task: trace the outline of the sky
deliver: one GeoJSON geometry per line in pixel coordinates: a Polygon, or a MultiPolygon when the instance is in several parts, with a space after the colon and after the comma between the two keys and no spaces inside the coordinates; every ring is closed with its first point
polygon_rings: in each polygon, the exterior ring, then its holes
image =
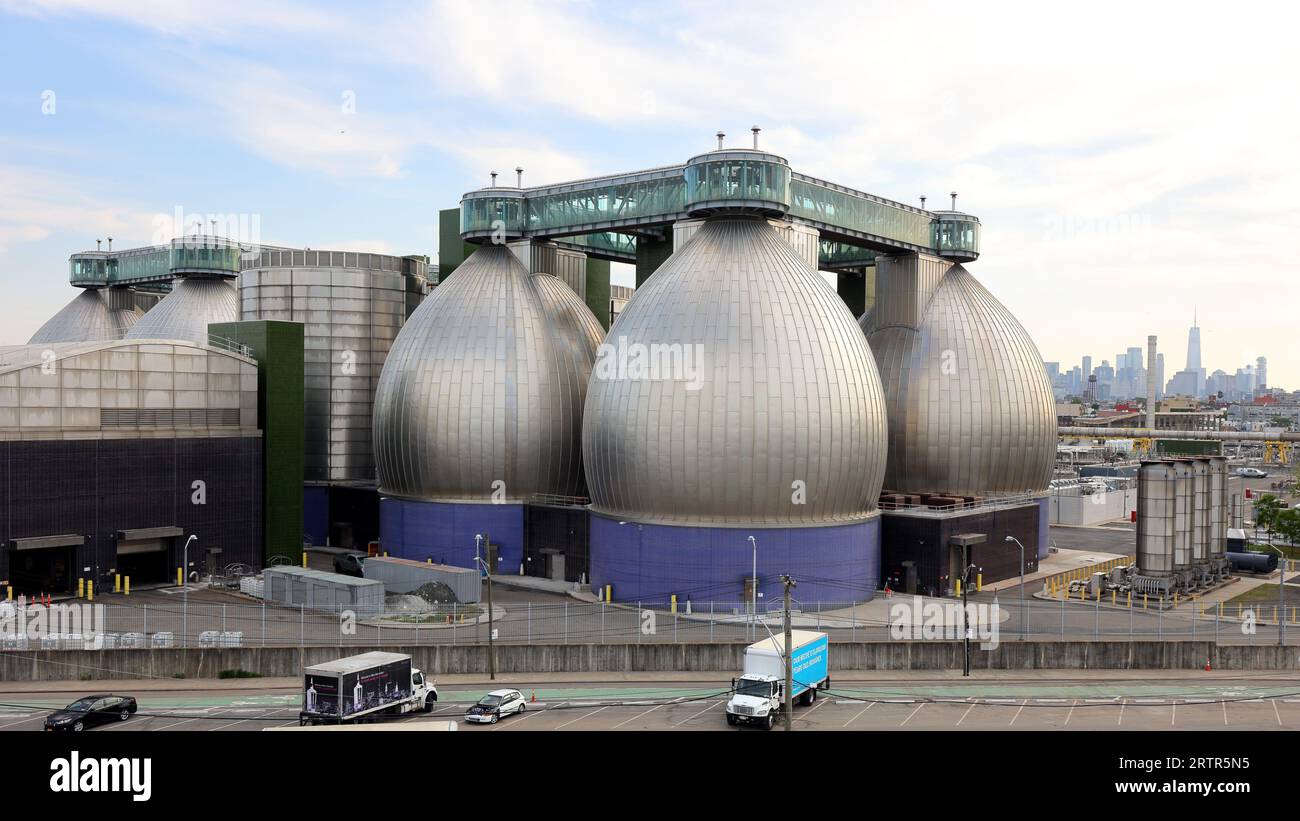
{"type": "MultiPolygon", "coordinates": [[[[1300,389],[1297,333],[1300,167],[1300,51],[1293,43],[1300,5],[1278,3],[756,2],[381,2],[0,0],[0,344],[20,344],[76,293],[67,283],[67,257],[110,235],[118,249],[166,240],[191,218],[239,220],[258,242],[437,256],[437,211],[521,165],[526,186],[675,163],[712,148],[718,129],[745,146],[750,125],[762,125],[762,147],[787,157],[794,169],[898,201],[942,205],[950,191],[983,222],[981,259],[967,266],[1026,326],[1045,359],[1069,368],[1089,353],[1097,364],[1157,333],[1169,376],[1184,365],[1188,325],[1199,315],[1205,368],[1230,371],[1267,355],[1271,385],[1300,389]]],[[[619,265],[614,281],[630,284],[629,268],[619,265]]]]}

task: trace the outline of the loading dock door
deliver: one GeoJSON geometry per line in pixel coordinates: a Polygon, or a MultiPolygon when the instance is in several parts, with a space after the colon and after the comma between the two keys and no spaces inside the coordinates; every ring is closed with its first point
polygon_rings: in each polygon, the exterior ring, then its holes
{"type": "Polygon", "coordinates": [[[117,543],[116,572],[123,576],[130,576],[132,586],[164,583],[175,578],[175,572],[171,565],[169,557],[172,539],[167,538],[123,540],[117,543]]]}
{"type": "Polygon", "coordinates": [[[9,546],[10,583],[18,594],[37,595],[44,593],[69,594],[75,591],[77,572],[77,548],[85,544],[84,537],[74,534],[14,539],[9,546]]]}

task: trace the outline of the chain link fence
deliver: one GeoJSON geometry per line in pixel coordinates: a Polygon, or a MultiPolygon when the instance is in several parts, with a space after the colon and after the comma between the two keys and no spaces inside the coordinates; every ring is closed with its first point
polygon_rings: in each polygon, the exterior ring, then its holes
{"type": "MultiPolygon", "coordinates": [[[[364,618],[347,609],[324,610],[273,604],[190,602],[180,597],[164,604],[82,603],[27,606],[20,617],[16,603],[0,602],[0,649],[105,649],[139,647],[381,646],[486,644],[492,631],[497,643],[560,644],[667,642],[751,642],[782,631],[779,608],[754,618],[745,602],[691,602],[676,607],[661,602],[544,604],[521,602],[497,604],[489,620],[486,605],[445,605],[422,613],[396,612],[364,618]]],[[[835,641],[952,640],[962,638],[968,626],[980,640],[1211,640],[1224,643],[1300,643],[1300,606],[1285,604],[1204,605],[1198,602],[1133,604],[1107,597],[1083,599],[997,598],[984,594],[972,596],[966,612],[958,599],[920,599],[898,594],[863,604],[840,602],[800,602],[793,613],[794,628],[827,631],[835,641]]]]}

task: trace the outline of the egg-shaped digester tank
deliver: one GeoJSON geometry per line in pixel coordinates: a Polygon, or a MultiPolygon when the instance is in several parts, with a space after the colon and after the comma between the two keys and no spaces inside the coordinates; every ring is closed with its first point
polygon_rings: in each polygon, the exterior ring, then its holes
{"type": "Polygon", "coordinates": [[[977,497],[1038,493],[1047,489],[1052,476],[1056,445],[1056,415],[1052,389],[1036,346],[1016,318],[963,267],[939,259],[914,260],[911,269],[887,272],[882,258],[877,275],[877,305],[859,321],[878,363],[888,407],[889,431],[885,487],[898,492],[977,497]]]}
{"type": "Polygon", "coordinates": [[[135,295],[127,289],[88,288],[83,290],[63,308],[43,324],[30,339],[28,344],[43,344],[65,342],[110,341],[121,339],[145,313],[136,303],[135,295]]]}
{"type": "Polygon", "coordinates": [[[202,345],[209,345],[208,324],[237,321],[240,316],[238,292],[233,280],[226,278],[198,276],[189,276],[174,280],[172,290],[133,325],[123,338],[132,339],[169,339],[186,340],[202,345]]]}
{"type": "Polygon", "coordinates": [[[803,600],[860,601],[870,597],[879,579],[879,517],[876,506],[884,470],[885,405],[873,357],[851,314],[835,292],[765,219],[730,217],[710,218],[637,290],[608,335],[592,375],[584,417],[583,454],[592,499],[591,556],[593,585],[610,585],[617,600],[667,601],[669,596],[744,602],[746,581],[756,560],[759,588],[767,597],[779,596],[779,574],[796,574],[803,600]]]}
{"type": "Polygon", "coordinates": [[[476,554],[497,556],[502,572],[518,572],[523,553],[523,503],[536,496],[578,497],[584,493],[580,446],[583,403],[602,328],[585,304],[564,283],[550,275],[531,274],[506,246],[485,246],[472,253],[410,316],[388,353],[375,394],[374,447],[381,499],[381,542],[390,555],[472,567],[476,554]]]}

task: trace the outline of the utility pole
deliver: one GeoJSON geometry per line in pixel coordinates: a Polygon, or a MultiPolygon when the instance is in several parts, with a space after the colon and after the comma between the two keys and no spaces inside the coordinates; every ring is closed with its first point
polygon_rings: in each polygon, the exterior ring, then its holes
{"type": "Polygon", "coordinates": [[[494,624],[492,586],[492,572],[487,562],[479,558],[485,572],[487,581],[487,601],[489,633],[488,637],[489,659],[489,679],[495,681],[496,665],[494,642],[494,624]]]}
{"type": "Polygon", "coordinates": [[[784,707],[785,731],[792,731],[793,707],[792,694],[793,688],[792,641],[791,606],[791,591],[796,585],[795,581],[788,575],[780,576],[784,591],[784,605],[783,609],[784,629],[784,664],[785,678],[783,706],[784,707]]]}
{"type": "Polygon", "coordinates": [[[972,572],[976,567],[968,562],[963,570],[962,587],[962,611],[964,655],[963,677],[970,677],[970,645],[971,629],[969,621],[968,600],[968,594],[972,572]]]}

